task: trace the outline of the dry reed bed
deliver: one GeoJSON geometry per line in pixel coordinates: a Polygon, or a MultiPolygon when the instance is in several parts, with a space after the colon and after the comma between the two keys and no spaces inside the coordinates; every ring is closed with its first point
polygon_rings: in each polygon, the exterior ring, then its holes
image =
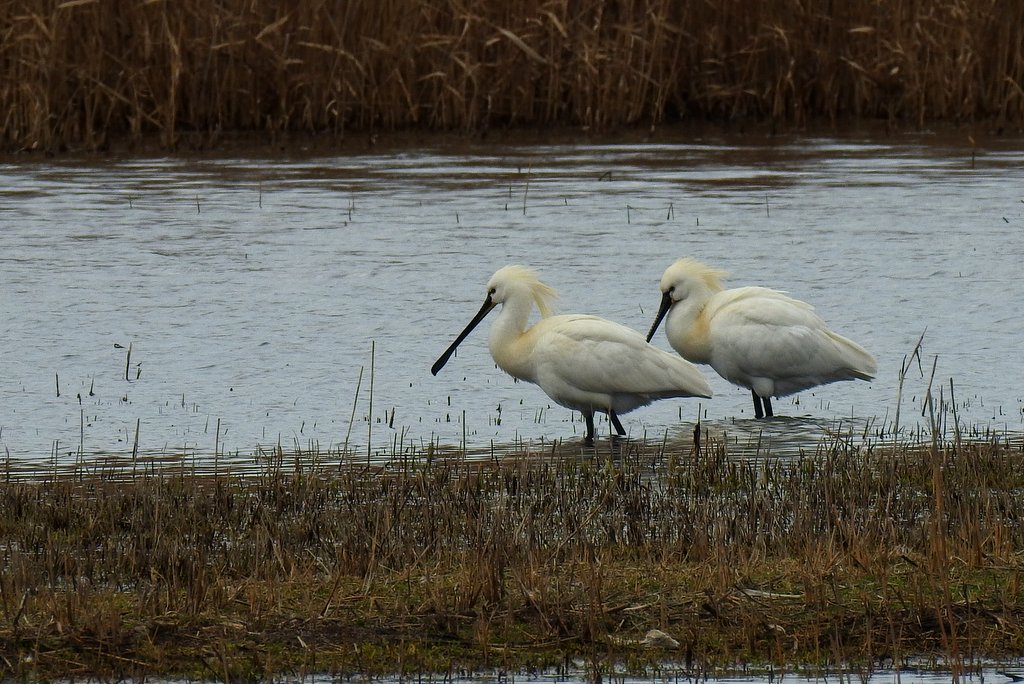
{"type": "Polygon", "coordinates": [[[790,127],[863,118],[919,127],[933,121],[988,122],[997,128],[1024,125],[1024,4],[1002,0],[942,0],[924,3],[865,0],[827,4],[788,1],[520,0],[499,3],[464,0],[300,0],[291,3],[183,0],[176,2],[14,0],[0,4],[0,138],[6,149],[100,148],[127,138],[135,143],[152,134],[170,149],[187,133],[191,144],[214,145],[224,131],[330,133],[408,129],[479,131],[494,127],[569,125],[594,129],[700,120],[757,120],[790,127]]]}
{"type": "Polygon", "coordinates": [[[258,478],[194,477],[180,472],[115,474],[4,481],[0,498],[0,673],[4,678],[171,673],[229,679],[270,673],[440,671],[461,667],[519,667],[584,656],[599,668],[612,660],[639,664],[666,656],[695,674],[738,662],[876,665],[885,658],[942,655],[958,665],[1024,653],[1024,513],[1019,503],[1024,483],[1024,452],[1000,442],[914,447],[852,447],[840,440],[796,460],[736,462],[714,441],[697,453],[683,445],[629,444],[612,458],[575,455],[533,456],[472,463],[435,454],[431,462],[396,461],[389,469],[268,467],[258,478]],[[651,628],[662,629],[680,642],[679,650],[651,652],[634,645],[651,628]]]}

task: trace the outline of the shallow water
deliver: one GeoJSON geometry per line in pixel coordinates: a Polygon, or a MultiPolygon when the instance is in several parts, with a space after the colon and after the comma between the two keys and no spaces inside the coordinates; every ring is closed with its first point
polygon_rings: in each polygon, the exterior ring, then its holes
{"type": "MultiPolygon", "coordinates": [[[[694,419],[739,446],[812,447],[824,429],[876,437],[893,429],[901,367],[923,332],[922,357],[910,366],[900,404],[902,435],[928,428],[921,401],[930,380],[948,431],[954,417],[973,431],[1020,432],[1024,423],[1020,256],[1024,251],[1024,148],[1019,141],[984,143],[973,163],[967,142],[910,137],[880,140],[704,138],[675,143],[639,144],[424,147],[353,156],[292,158],[70,160],[0,164],[0,444],[12,462],[41,463],[89,454],[132,451],[137,432],[140,453],[247,458],[258,447],[349,449],[385,455],[438,442],[482,449],[498,444],[578,440],[583,431],[579,416],[552,403],[533,385],[513,382],[488,357],[485,327],[473,334],[436,379],[429,366],[479,308],[490,273],[509,262],[528,264],[559,290],[561,311],[596,313],[647,332],[658,306],[660,272],[678,256],[691,255],[732,273],[728,285],[763,284],[811,302],[834,329],[866,346],[880,361],[876,381],[835,384],[774,402],[782,421],[752,421],[749,395],[706,370],[714,399],[665,401],[622,417],[630,436],[656,440],[690,434],[694,419]]],[[[654,343],[669,349],[661,329],[654,343]]]]}
{"type": "MultiPolygon", "coordinates": [[[[422,683],[441,682],[448,684],[578,684],[606,683],[611,684],[643,684],[700,682],[710,684],[802,684],[835,682],[841,684],[943,684],[951,682],[986,684],[1003,684],[1022,681],[1021,667],[1015,665],[1007,668],[989,667],[964,673],[960,671],[955,678],[952,672],[932,669],[880,669],[868,672],[825,672],[814,674],[799,672],[785,672],[717,675],[703,672],[678,671],[670,666],[663,671],[646,676],[621,674],[603,671],[596,677],[592,669],[579,662],[577,667],[570,667],[563,670],[532,673],[497,672],[480,674],[447,673],[442,675],[418,674],[395,678],[376,678],[372,680],[381,684],[414,681],[422,683]]],[[[308,684],[327,684],[340,680],[330,675],[313,675],[304,677],[284,678],[276,681],[308,684]]],[[[359,677],[345,677],[342,681],[362,681],[359,677]]],[[[178,684],[176,679],[167,684],[178,684]]]]}
{"type": "Polygon", "coordinates": [[[680,684],[687,682],[704,682],[708,684],[803,684],[835,682],[839,683],[878,684],[942,684],[951,682],[1000,684],[1021,681],[1020,668],[988,669],[966,674],[962,673],[955,679],[950,671],[915,670],[911,669],[897,670],[888,669],[862,673],[852,672],[834,672],[815,674],[788,672],[718,675],[678,673],[672,671],[644,676],[603,673],[596,679],[584,669],[574,673],[513,674],[491,677],[456,677],[444,679],[453,684],[491,684],[495,682],[541,684],[572,684],[597,681],[612,684],[651,684],[661,682],[680,684]]]}

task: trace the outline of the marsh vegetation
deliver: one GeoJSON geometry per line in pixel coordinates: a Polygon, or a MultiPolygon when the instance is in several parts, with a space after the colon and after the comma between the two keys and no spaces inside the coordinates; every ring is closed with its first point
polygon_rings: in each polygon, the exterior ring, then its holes
{"type": "Polygon", "coordinates": [[[0,7],[0,82],[1,140],[7,149],[101,148],[154,136],[168,150],[181,145],[209,147],[237,131],[261,133],[275,140],[297,132],[327,134],[324,140],[403,129],[481,132],[509,127],[571,126],[592,130],[712,120],[737,124],[761,122],[783,128],[866,120],[917,128],[936,121],[985,124],[994,130],[1019,129],[1024,121],[1024,6],[992,0],[892,3],[861,0],[837,4],[744,1],[680,3],[669,0],[587,1],[529,0],[501,3],[421,0],[303,1],[289,4],[244,2],[210,3],[197,0],[163,3],[18,0],[0,7]]]}
{"type": "Polygon", "coordinates": [[[1023,547],[1020,493],[1024,484],[1024,444],[996,437],[975,443],[862,444],[836,433],[796,459],[737,460],[712,436],[695,443],[599,442],[595,450],[566,445],[548,452],[473,459],[456,450],[436,450],[369,468],[340,454],[267,454],[260,472],[243,476],[196,474],[186,468],[112,462],[83,465],[75,471],[30,477],[9,474],[0,484],[0,542],[5,570],[0,579],[0,667],[5,677],[172,674],[234,679],[269,672],[411,672],[557,665],[579,657],[599,668],[615,663],[707,673],[746,662],[819,671],[836,666],[869,669],[917,656],[940,658],[963,671],[984,659],[1017,656],[1024,648],[1023,547]],[[679,643],[676,649],[639,646],[650,629],[661,629],[679,643]]]}

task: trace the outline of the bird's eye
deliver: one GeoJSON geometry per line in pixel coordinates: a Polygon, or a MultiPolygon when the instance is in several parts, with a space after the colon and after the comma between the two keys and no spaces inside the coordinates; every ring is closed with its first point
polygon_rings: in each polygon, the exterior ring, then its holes
{"type": "Polygon", "coordinates": [[[497,288],[493,287],[489,289],[488,294],[492,296],[496,294],[496,289],[497,288]]]}

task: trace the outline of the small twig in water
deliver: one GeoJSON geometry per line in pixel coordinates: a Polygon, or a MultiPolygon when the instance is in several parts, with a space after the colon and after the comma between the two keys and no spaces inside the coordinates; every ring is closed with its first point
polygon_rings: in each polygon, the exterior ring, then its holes
{"type": "Polygon", "coordinates": [[[137,459],[138,451],[140,423],[142,419],[138,418],[137,419],[133,444],[132,458],[133,462],[137,459]]]}
{"type": "Polygon", "coordinates": [[[530,175],[532,171],[532,163],[528,168],[527,173],[524,191],[523,202],[523,215],[526,216],[527,198],[528,194],[529,186],[530,175]]]}
{"type": "Polygon", "coordinates": [[[370,466],[371,450],[372,450],[371,443],[373,419],[372,409],[373,397],[374,374],[375,354],[375,341],[371,341],[371,364],[370,375],[368,419],[367,451],[367,466],[370,466]]]}

